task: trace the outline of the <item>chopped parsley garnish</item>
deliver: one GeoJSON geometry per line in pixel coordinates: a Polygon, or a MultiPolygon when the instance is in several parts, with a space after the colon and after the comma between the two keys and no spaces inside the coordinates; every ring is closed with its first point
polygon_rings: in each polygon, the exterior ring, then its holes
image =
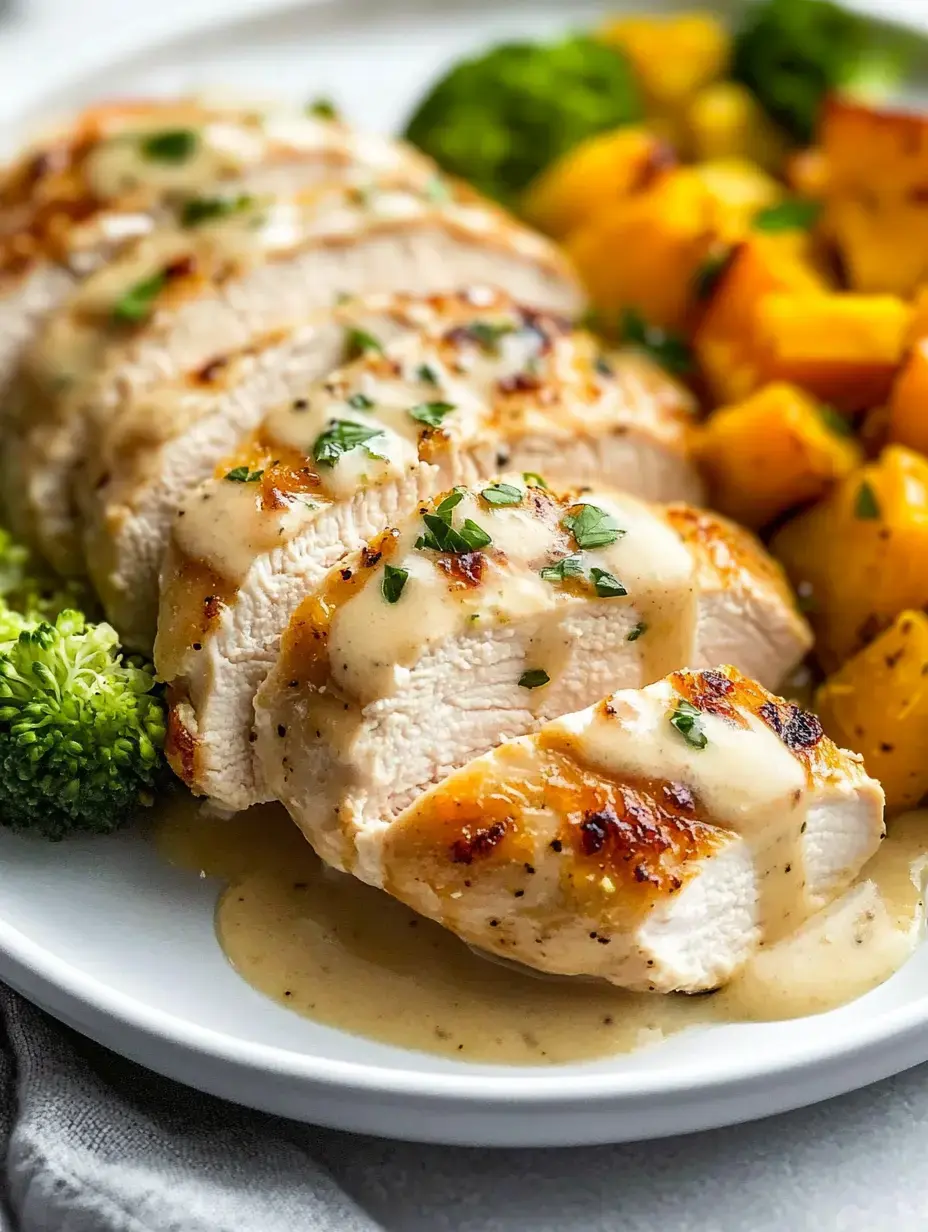
{"type": "Polygon", "coordinates": [[[186,227],[194,227],[203,223],[230,216],[250,209],[255,203],[255,198],[247,194],[239,194],[235,196],[193,197],[184,202],[180,215],[181,224],[186,227]]]}
{"type": "Polygon", "coordinates": [[[149,317],[155,300],[166,285],[167,277],[162,270],[155,274],[134,284],[113,306],[112,316],[115,321],[128,323],[141,323],[149,317]]]}
{"type": "Polygon", "coordinates": [[[339,118],[339,113],[337,108],[333,101],[326,97],[319,97],[307,103],[305,111],[308,115],[323,119],[334,120],[339,118]]]}
{"type": "Polygon", "coordinates": [[[682,376],[691,373],[693,369],[693,361],[690,348],[682,337],[658,326],[648,324],[636,310],[629,308],[622,313],[621,332],[623,341],[638,346],[648,353],[655,362],[673,375],[682,376]]]}
{"type": "Polygon", "coordinates": [[[542,669],[532,669],[524,671],[518,680],[519,686],[528,689],[533,689],[541,687],[549,683],[550,678],[547,672],[542,669]]]}
{"type": "Polygon", "coordinates": [[[259,482],[262,478],[264,474],[263,469],[254,471],[250,471],[247,466],[238,466],[227,472],[224,478],[228,481],[240,483],[252,483],[259,482]]]}
{"type": "Polygon", "coordinates": [[[349,359],[354,359],[370,352],[382,353],[383,347],[380,341],[373,334],[358,328],[349,328],[346,334],[346,351],[349,359]]]}
{"type": "Polygon", "coordinates": [[[467,335],[473,339],[486,352],[492,355],[498,355],[500,341],[506,336],[517,331],[516,325],[510,322],[474,321],[466,330],[467,335]]]}
{"type": "Polygon", "coordinates": [[[632,642],[636,641],[646,632],[648,627],[646,622],[640,620],[629,632],[626,639],[627,641],[632,642]]]}
{"type": "MultiPolygon", "coordinates": [[[[563,558],[552,565],[544,567],[540,572],[540,578],[553,583],[563,582],[569,579],[585,579],[586,575],[581,555],[576,553],[563,558]]],[[[597,567],[590,568],[589,580],[599,598],[620,597],[627,595],[627,590],[617,578],[609,572],[597,567]]]]}
{"type": "Polygon", "coordinates": [[[548,485],[542,477],[536,473],[530,472],[524,472],[522,476],[523,480],[527,486],[537,487],[543,489],[547,489],[548,485]]]}
{"type": "Polygon", "coordinates": [[[416,370],[416,376],[418,380],[424,383],[435,386],[439,383],[438,375],[434,368],[426,363],[422,363],[416,370]]]}
{"type": "Polygon", "coordinates": [[[778,233],[791,230],[810,230],[817,222],[822,210],[822,204],[816,201],[793,199],[761,209],[753,218],[753,229],[769,233],[778,233]]]}
{"type": "Polygon", "coordinates": [[[199,142],[198,134],[192,129],[172,129],[149,135],[142,140],[141,153],[147,160],[173,164],[179,164],[185,162],[194,154],[199,142]]]}
{"type": "Polygon", "coordinates": [[[859,486],[855,500],[854,513],[857,518],[863,520],[876,520],[880,518],[881,512],[875,493],[870,483],[865,480],[859,486]]]}
{"type": "Polygon", "coordinates": [[[399,600],[408,579],[408,571],[391,565],[387,563],[384,568],[384,573],[381,586],[382,594],[387,603],[394,604],[399,600]]]}
{"type": "Polygon", "coordinates": [[[490,486],[480,492],[482,499],[492,506],[513,506],[521,504],[523,499],[523,492],[518,488],[509,484],[501,483],[490,486]]]}
{"type": "Polygon", "coordinates": [[[581,578],[585,575],[582,559],[579,554],[571,554],[559,560],[555,564],[542,568],[539,575],[543,580],[551,582],[562,582],[570,578],[581,578]]]}
{"type": "Polygon", "coordinates": [[[347,404],[354,409],[366,411],[372,409],[375,405],[374,400],[363,393],[359,392],[350,396],[347,400],[347,404]]]}
{"type": "Polygon", "coordinates": [[[429,180],[424,188],[424,195],[427,200],[436,204],[441,204],[447,202],[451,197],[451,191],[448,182],[438,175],[436,175],[429,180]]]}
{"type": "Polygon", "coordinates": [[[729,264],[732,253],[731,248],[720,252],[711,254],[698,266],[693,275],[692,282],[694,294],[699,301],[704,301],[710,298],[729,264]]]}
{"type": "Polygon", "coordinates": [[[593,567],[591,571],[591,577],[597,597],[619,597],[628,595],[628,591],[616,577],[603,569],[593,567]]]}
{"type": "Polygon", "coordinates": [[[686,700],[680,700],[670,716],[670,722],[691,746],[698,749],[704,749],[708,742],[702,723],[701,712],[694,706],[686,700]]]}
{"type": "Polygon", "coordinates": [[[610,378],[614,376],[614,370],[608,359],[602,354],[598,354],[593,362],[594,369],[600,375],[606,378],[610,378]]]}
{"type": "Polygon", "coordinates": [[[455,405],[447,402],[439,401],[421,403],[409,408],[408,412],[411,418],[430,427],[436,428],[440,426],[447,415],[456,409],[455,405]]]}
{"type": "Polygon", "coordinates": [[[313,447],[313,457],[319,465],[330,467],[334,466],[343,454],[363,446],[371,457],[383,457],[368,445],[373,438],[384,435],[384,429],[377,427],[369,428],[351,421],[335,420],[329,426],[315,441],[313,447]]]}
{"type": "Polygon", "coordinates": [[[854,437],[854,427],[850,420],[830,406],[824,405],[819,407],[819,413],[827,428],[837,435],[845,437],[854,437]]]}
{"type": "Polygon", "coordinates": [[[566,514],[561,523],[572,533],[579,548],[591,550],[609,545],[617,541],[626,532],[617,526],[614,518],[601,508],[590,504],[579,505],[579,512],[566,514]]]}
{"type": "Polygon", "coordinates": [[[451,493],[441,501],[436,510],[437,514],[442,517],[447,521],[450,521],[451,512],[460,504],[464,497],[466,489],[462,487],[455,487],[451,493]]]}
{"type": "Polygon", "coordinates": [[[422,514],[428,531],[417,539],[415,547],[420,550],[432,550],[444,553],[461,554],[480,550],[490,545],[491,537],[485,530],[470,519],[466,519],[459,530],[452,526],[453,509],[463,500],[464,490],[456,489],[437,506],[434,513],[422,514]]]}

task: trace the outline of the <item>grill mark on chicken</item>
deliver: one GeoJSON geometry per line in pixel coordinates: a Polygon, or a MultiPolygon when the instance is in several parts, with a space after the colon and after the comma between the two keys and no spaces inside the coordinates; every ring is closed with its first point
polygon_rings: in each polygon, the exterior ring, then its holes
{"type": "Polygon", "coordinates": [[[476,859],[481,859],[487,856],[499,845],[507,831],[507,822],[497,821],[488,826],[474,829],[465,827],[460,837],[455,839],[450,845],[450,858],[453,863],[469,865],[476,859]]]}
{"type": "Polygon", "coordinates": [[[198,742],[179,716],[179,705],[185,699],[169,688],[168,696],[167,727],[164,750],[167,760],[180,779],[190,787],[196,782],[196,756],[198,742]]]}

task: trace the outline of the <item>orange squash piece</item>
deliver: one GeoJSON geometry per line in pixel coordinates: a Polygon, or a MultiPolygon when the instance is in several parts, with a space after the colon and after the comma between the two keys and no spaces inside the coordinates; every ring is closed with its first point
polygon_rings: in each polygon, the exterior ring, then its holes
{"type": "Polygon", "coordinates": [[[928,608],[928,459],[900,445],[887,446],[878,460],[852,471],[824,500],[793,519],[772,538],[772,550],[785,567],[795,589],[809,600],[808,615],[816,634],[816,653],[827,671],[837,668],[886,629],[903,610],[928,608]]]}
{"type": "Polygon", "coordinates": [[[636,194],[600,214],[568,237],[566,247],[589,291],[592,302],[605,316],[616,316],[625,308],[635,308],[649,323],[677,330],[685,327],[694,305],[694,277],[712,247],[717,205],[707,186],[693,169],[685,167],[663,176],[648,190],[636,194]]]}
{"type": "Polygon", "coordinates": [[[775,292],[813,293],[826,290],[824,283],[809,263],[785,250],[773,235],[754,234],[738,247],[703,310],[693,338],[694,351],[715,404],[725,404],[741,401],[767,380],[766,359],[756,326],[758,305],[768,295],[775,292]]]}
{"type": "Polygon", "coordinates": [[[889,405],[889,439],[928,456],[928,337],[913,348],[894,385],[889,405]]]}
{"type": "Polygon", "coordinates": [[[761,358],[760,367],[766,378],[791,381],[833,406],[850,413],[879,405],[888,397],[904,355],[912,308],[896,296],[846,293],[771,293],[758,302],[755,318],[755,333],[761,358]]]}
{"type": "Polygon", "coordinates": [[[839,249],[851,287],[866,292],[890,292],[909,298],[920,284],[928,281],[928,116],[832,98],[825,108],[820,132],[823,155],[827,165],[827,206],[822,224],[839,249]]]}
{"type": "Polygon", "coordinates": [[[698,453],[709,484],[713,507],[756,530],[789,510],[823,497],[839,481],[863,461],[859,444],[831,421],[822,407],[801,390],[784,382],[767,385],[743,402],[717,410],[700,433],[698,453]]]}
{"type": "Polygon", "coordinates": [[[928,617],[920,611],[904,611],[890,628],[851,659],[818,689],[814,704],[827,734],[840,745],[862,754],[868,772],[879,779],[886,794],[887,810],[895,812],[916,806],[928,791],[928,617]]]}
{"type": "Polygon", "coordinates": [[[527,188],[522,200],[522,214],[529,222],[553,237],[562,239],[597,215],[618,205],[623,199],[651,185],[659,175],[675,165],[677,160],[672,148],[653,133],[641,127],[629,126],[592,136],[570,150],[541,173],[527,188]]]}
{"type": "Polygon", "coordinates": [[[724,73],[730,56],[731,38],[725,24],[716,14],[705,9],[658,16],[631,15],[609,18],[599,29],[598,38],[621,50],[627,57],[649,103],[657,110],[679,107],[698,90],[724,73]]]}

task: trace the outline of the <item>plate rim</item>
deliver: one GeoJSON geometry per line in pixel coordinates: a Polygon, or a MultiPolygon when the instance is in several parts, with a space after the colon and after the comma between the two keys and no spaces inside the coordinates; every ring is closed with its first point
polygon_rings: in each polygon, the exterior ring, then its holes
{"type": "MultiPolygon", "coordinates": [[[[784,1065],[781,1052],[704,1064],[700,1075],[683,1077],[679,1070],[562,1072],[560,1067],[523,1067],[523,1072],[511,1073],[501,1065],[499,1074],[473,1072],[464,1061],[459,1072],[424,1072],[393,1066],[347,1061],[236,1038],[182,1018],[115,989],[61,959],[0,916],[0,953],[40,980],[46,988],[56,990],[99,1015],[161,1041],[232,1066],[251,1068],[328,1087],[425,1100],[461,1099],[471,1102],[507,1104],[515,1100],[527,1104],[579,1100],[597,1105],[670,1096],[729,1095],[770,1078],[794,1078],[805,1071],[848,1064],[866,1057],[875,1047],[902,1056],[905,1043],[928,1028],[928,993],[847,1028],[838,1044],[823,1035],[795,1049],[784,1065]]],[[[892,1060],[884,1075],[895,1072],[892,1060]]]]}

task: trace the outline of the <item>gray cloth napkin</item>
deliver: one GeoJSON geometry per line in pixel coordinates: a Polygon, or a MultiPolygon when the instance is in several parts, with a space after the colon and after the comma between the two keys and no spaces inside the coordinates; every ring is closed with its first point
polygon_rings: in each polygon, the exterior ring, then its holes
{"type": "Polygon", "coordinates": [[[0,986],[0,1135],[5,1163],[4,1207],[0,1212],[0,1232],[377,1232],[379,1226],[348,1198],[313,1154],[324,1133],[257,1114],[199,1094],[123,1060],[56,1023],[13,992],[0,986]]]}
{"type": "Polygon", "coordinates": [[[823,1105],[748,1125],[664,1141],[551,1151],[478,1150],[406,1144],[322,1130],[243,1110],[164,1080],[83,1039],[0,986],[0,1137],[5,1163],[0,1232],[724,1232],[928,1232],[928,1193],[924,1165],[928,1126],[928,1065],[823,1105]]]}

